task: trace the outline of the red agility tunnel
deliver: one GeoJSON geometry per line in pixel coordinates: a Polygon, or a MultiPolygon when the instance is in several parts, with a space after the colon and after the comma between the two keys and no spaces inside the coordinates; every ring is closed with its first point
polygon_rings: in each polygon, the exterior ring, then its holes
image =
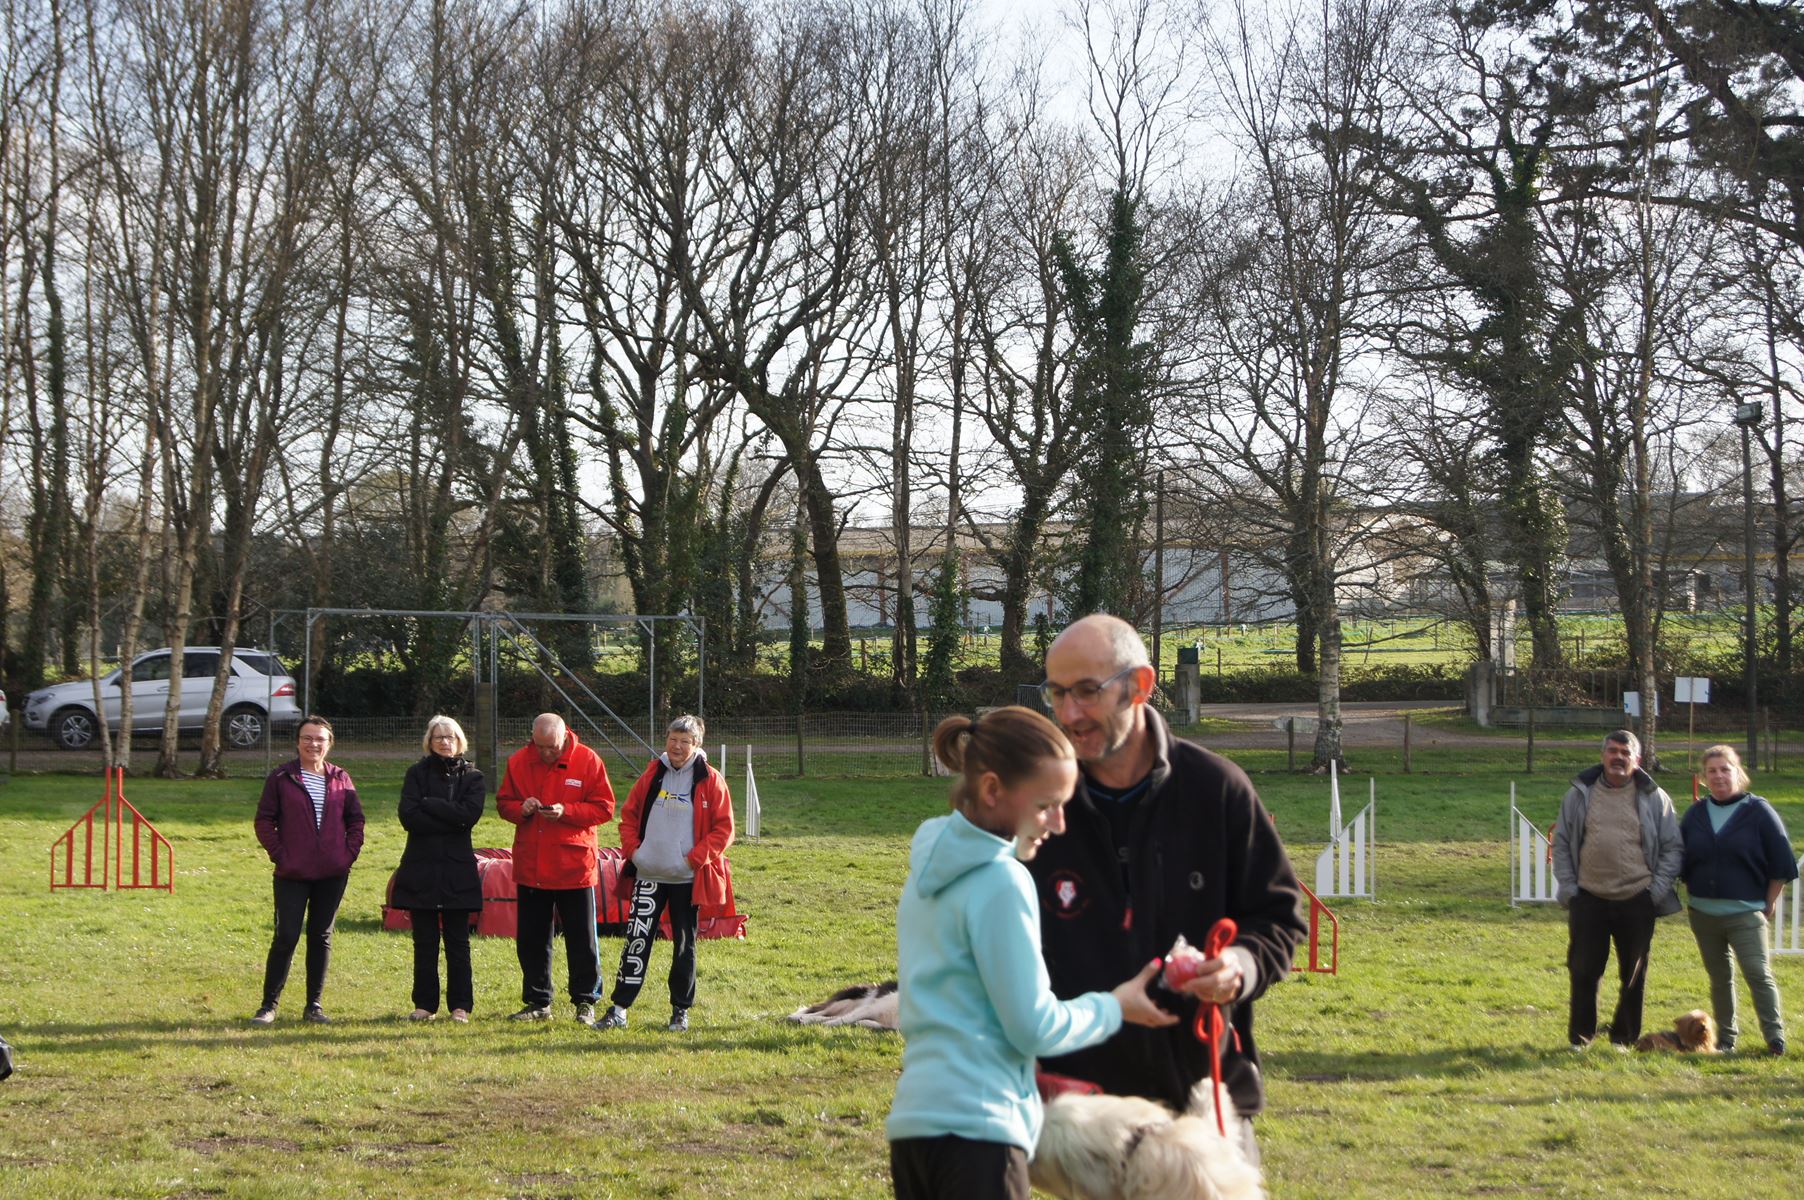
{"type": "MultiPolygon", "coordinates": [[[[511,851],[498,849],[477,849],[475,853],[484,906],[473,918],[472,927],[478,935],[513,938],[517,931],[516,890],[514,882],[511,851]]],[[[408,910],[391,906],[395,880],[392,873],[384,892],[383,923],[385,929],[405,931],[412,928],[408,910]]]]}
{"type": "MultiPolygon", "coordinates": [[[[475,933],[483,936],[514,937],[517,931],[516,892],[513,874],[511,849],[479,849],[475,851],[485,907],[474,922],[475,933]]],[[[596,887],[597,924],[604,932],[623,933],[630,889],[620,887],[620,872],[625,860],[618,848],[602,848],[598,855],[599,878],[596,887]]],[[[746,916],[737,912],[731,890],[729,863],[729,894],[725,905],[702,907],[698,914],[698,936],[705,939],[745,938],[746,916]]],[[[383,926],[391,930],[411,929],[409,913],[386,902],[383,907],[383,926]]],[[[660,921],[659,936],[668,939],[670,933],[667,913],[660,921]]],[[[392,899],[394,881],[391,873],[385,896],[392,899]]]]}

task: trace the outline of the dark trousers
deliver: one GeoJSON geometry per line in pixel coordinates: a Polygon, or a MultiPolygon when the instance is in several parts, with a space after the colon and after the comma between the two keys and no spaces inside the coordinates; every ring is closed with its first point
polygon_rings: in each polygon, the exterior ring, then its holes
{"type": "Polygon", "coordinates": [[[695,949],[699,916],[692,900],[693,883],[665,883],[635,880],[626,938],[611,1001],[623,1009],[631,1006],[641,990],[662,913],[669,908],[672,937],[673,959],[669,977],[669,992],[672,1007],[686,1009],[693,1005],[696,991],[695,949]]]}
{"type": "Polygon", "coordinates": [[[446,987],[449,1009],[470,1011],[473,1007],[473,989],[470,940],[470,912],[465,910],[416,910],[410,910],[413,945],[413,979],[412,998],[415,1008],[435,1013],[439,1006],[438,950],[441,932],[441,917],[446,967],[446,987]]]}
{"type": "Polygon", "coordinates": [[[890,1159],[894,1191],[897,1200],[1029,1200],[1030,1190],[1027,1154],[1021,1148],[1003,1143],[970,1140],[950,1134],[937,1137],[900,1139],[890,1142],[890,1159]]]}
{"type": "Polygon", "coordinates": [[[319,880],[274,879],[275,933],[267,956],[263,992],[263,1005],[275,1007],[286,984],[292,958],[304,928],[307,940],[306,961],[306,1002],[311,1005],[319,1003],[328,969],[336,914],[348,882],[348,874],[319,880]]]}
{"type": "Polygon", "coordinates": [[[1613,1042],[1630,1046],[1640,1037],[1647,966],[1656,917],[1650,891],[1624,900],[1606,900],[1579,889],[1570,903],[1568,965],[1570,980],[1569,1039],[1574,1045],[1588,1042],[1601,1032],[1597,1023],[1598,989],[1614,943],[1618,966],[1619,990],[1616,1008],[1606,1031],[1613,1042]]]}
{"type": "Polygon", "coordinates": [[[542,889],[521,885],[517,887],[517,953],[522,973],[522,1002],[531,1007],[549,1007],[553,996],[551,969],[554,911],[563,927],[568,969],[569,993],[574,1004],[594,1004],[599,997],[600,987],[595,898],[594,888],[542,889]]]}

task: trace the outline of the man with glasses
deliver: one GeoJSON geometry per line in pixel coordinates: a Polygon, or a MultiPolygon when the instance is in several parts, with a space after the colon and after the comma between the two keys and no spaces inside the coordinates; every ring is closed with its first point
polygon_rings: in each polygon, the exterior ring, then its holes
{"type": "Polygon", "coordinates": [[[552,987],[551,964],[554,910],[563,926],[571,997],[577,1022],[593,1027],[600,985],[595,896],[599,875],[595,828],[613,818],[615,799],[603,764],[557,714],[545,713],[535,719],[529,744],[512,754],[496,796],[499,815],[517,827],[512,858],[517,898],[517,953],[522,972],[522,1009],[510,1018],[519,1021],[546,1020],[551,1016],[552,987]]]}
{"type": "Polygon", "coordinates": [[[1082,618],[1062,632],[1048,650],[1042,697],[1076,749],[1081,769],[1077,793],[1065,807],[1066,833],[1045,841],[1028,867],[1037,884],[1041,909],[1043,951],[1056,995],[1066,998],[1109,988],[1154,956],[1168,953],[1179,934],[1200,949],[1218,920],[1231,917],[1239,930],[1233,942],[1167,1001],[1186,1019],[1168,1029],[1128,1027],[1103,1046],[1043,1062],[1045,1071],[1094,1083],[1110,1094],[1145,1096],[1185,1110],[1195,1085],[1209,1078],[1209,1050],[1191,1032],[1198,1003],[1222,1004],[1233,1028],[1221,1047],[1223,1083],[1241,1117],[1240,1139],[1251,1160],[1258,1161],[1250,1119],[1264,1103],[1253,1029],[1253,1000],[1290,971],[1294,950],[1305,933],[1299,885],[1270,817],[1243,770],[1195,744],[1177,740],[1148,701],[1157,681],[1140,634],[1117,617],[1100,614],[1082,618]]]}

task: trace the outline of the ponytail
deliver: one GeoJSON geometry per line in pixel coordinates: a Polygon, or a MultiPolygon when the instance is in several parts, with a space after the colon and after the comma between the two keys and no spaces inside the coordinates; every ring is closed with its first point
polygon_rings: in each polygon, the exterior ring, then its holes
{"type": "Polygon", "coordinates": [[[975,717],[953,716],[943,719],[932,734],[932,750],[937,760],[956,775],[951,798],[954,807],[968,813],[975,796],[975,783],[984,773],[994,773],[1005,785],[1013,786],[1030,776],[1049,760],[1075,760],[1075,752],[1063,732],[1045,716],[1023,706],[1006,706],[975,717]]]}

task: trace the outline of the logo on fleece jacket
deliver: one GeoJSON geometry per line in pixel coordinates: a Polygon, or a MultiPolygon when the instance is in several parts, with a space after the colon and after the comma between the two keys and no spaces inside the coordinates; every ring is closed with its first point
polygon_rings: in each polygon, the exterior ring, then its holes
{"type": "Polygon", "coordinates": [[[1057,915],[1064,919],[1072,919],[1082,914],[1089,907],[1090,901],[1082,876],[1073,871],[1061,870],[1053,875],[1053,894],[1058,903],[1057,915]]]}

